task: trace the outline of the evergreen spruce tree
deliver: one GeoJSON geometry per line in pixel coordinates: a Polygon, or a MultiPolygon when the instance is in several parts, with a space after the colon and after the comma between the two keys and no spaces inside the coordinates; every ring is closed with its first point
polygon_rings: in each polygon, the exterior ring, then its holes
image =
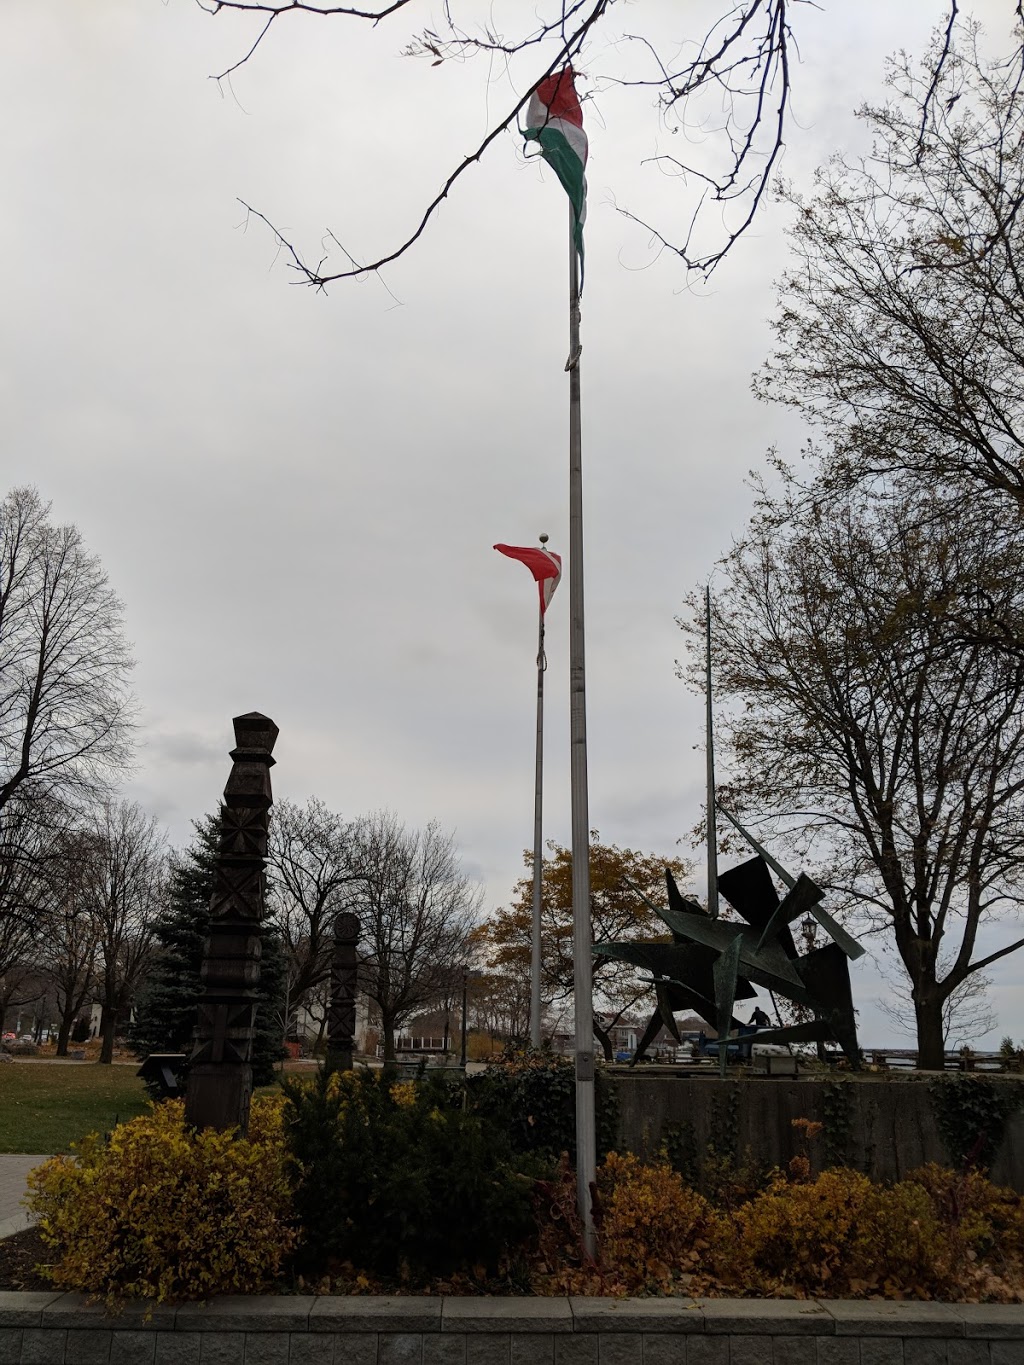
{"type": "MultiPolygon", "coordinates": [[[[212,814],[194,822],[195,836],[189,849],[173,858],[167,908],[154,929],[158,950],[149,976],[137,1002],[128,1038],[140,1060],[152,1052],[187,1052],[191,1049],[197,1004],[201,991],[200,971],[218,852],[219,820],[212,814]]],[[[284,1056],[280,1024],[286,990],[286,964],[278,936],[263,925],[261,967],[253,1056],[253,1081],[256,1086],[272,1082],[274,1064],[284,1056]]]]}

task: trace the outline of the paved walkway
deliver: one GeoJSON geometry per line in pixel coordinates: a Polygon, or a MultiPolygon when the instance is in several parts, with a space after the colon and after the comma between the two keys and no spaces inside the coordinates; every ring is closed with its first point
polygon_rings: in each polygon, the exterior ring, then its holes
{"type": "Polygon", "coordinates": [[[11,1235],[29,1225],[30,1217],[20,1202],[26,1192],[26,1179],[29,1171],[48,1158],[42,1155],[0,1154],[0,1239],[11,1235]]]}

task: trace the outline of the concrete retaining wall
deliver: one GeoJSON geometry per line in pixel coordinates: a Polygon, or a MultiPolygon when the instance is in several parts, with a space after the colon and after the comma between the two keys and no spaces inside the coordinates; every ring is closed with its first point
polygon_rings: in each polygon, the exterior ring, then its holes
{"type": "MultiPolygon", "coordinates": [[[[844,1142],[847,1161],[878,1180],[898,1180],[927,1161],[949,1164],[932,1107],[927,1076],[836,1080],[808,1076],[795,1079],[753,1077],[723,1081],[715,1077],[678,1077],[650,1075],[639,1069],[633,1074],[612,1076],[619,1103],[621,1145],[645,1157],[656,1153],[670,1125],[690,1125],[699,1152],[712,1137],[731,1132],[737,1157],[748,1151],[767,1164],[783,1166],[802,1146],[802,1136],[792,1128],[792,1119],[806,1118],[822,1122],[834,1142],[844,1142]],[[848,1123],[844,1125],[836,1113],[845,1107],[848,1123]]],[[[1006,1121],[1003,1139],[991,1172],[993,1180],[1024,1193],[1024,1112],[1006,1121]]],[[[809,1144],[818,1167],[824,1162],[826,1135],[809,1144]]],[[[1010,1078],[997,1083],[1019,1087],[1024,1104],[1024,1082],[1010,1078]]]]}
{"type": "Polygon", "coordinates": [[[8,1365],[1024,1365],[1024,1305],[957,1305],[839,1301],[639,1299],[572,1299],[264,1297],[219,1299],[206,1304],[154,1309],[148,1318],[144,1304],[115,1319],[77,1295],[0,1293],[0,1361],[8,1365]]]}

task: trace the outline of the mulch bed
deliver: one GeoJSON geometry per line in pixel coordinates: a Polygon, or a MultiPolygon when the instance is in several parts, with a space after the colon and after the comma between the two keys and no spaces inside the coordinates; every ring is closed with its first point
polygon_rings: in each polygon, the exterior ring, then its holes
{"type": "Polygon", "coordinates": [[[55,1291],[54,1284],[37,1272],[36,1265],[49,1262],[52,1252],[46,1247],[38,1230],[32,1226],[0,1241],[0,1290],[27,1291],[55,1291]]]}

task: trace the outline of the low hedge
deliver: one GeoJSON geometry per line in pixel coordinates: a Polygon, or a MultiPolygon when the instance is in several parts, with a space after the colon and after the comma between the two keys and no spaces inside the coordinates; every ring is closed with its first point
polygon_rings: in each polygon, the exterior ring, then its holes
{"type": "Polygon", "coordinates": [[[753,1182],[723,1168],[718,1186],[695,1190],[666,1158],[645,1165],[634,1155],[609,1152],[599,1167],[595,1199],[598,1253],[592,1260],[582,1252],[574,1170],[567,1154],[557,1163],[517,1150],[509,1135],[475,1108],[464,1090],[440,1080],[398,1083],[382,1074],[321,1075],[312,1082],[291,1081],[280,1099],[254,1101],[248,1139],[187,1129],[181,1102],[168,1102],[117,1128],[106,1143],[90,1137],[71,1158],[52,1158],[31,1176],[32,1206],[56,1259],[48,1271],[55,1284],[115,1300],[128,1294],[183,1300],[300,1284],[329,1292],[384,1292],[416,1288],[439,1292],[728,1295],[918,1298],[971,1301],[1024,1301],[1024,1198],[990,1183],[982,1173],[928,1166],[895,1185],[874,1184],[861,1173],[840,1166],[811,1179],[806,1158],[753,1182]]]}

